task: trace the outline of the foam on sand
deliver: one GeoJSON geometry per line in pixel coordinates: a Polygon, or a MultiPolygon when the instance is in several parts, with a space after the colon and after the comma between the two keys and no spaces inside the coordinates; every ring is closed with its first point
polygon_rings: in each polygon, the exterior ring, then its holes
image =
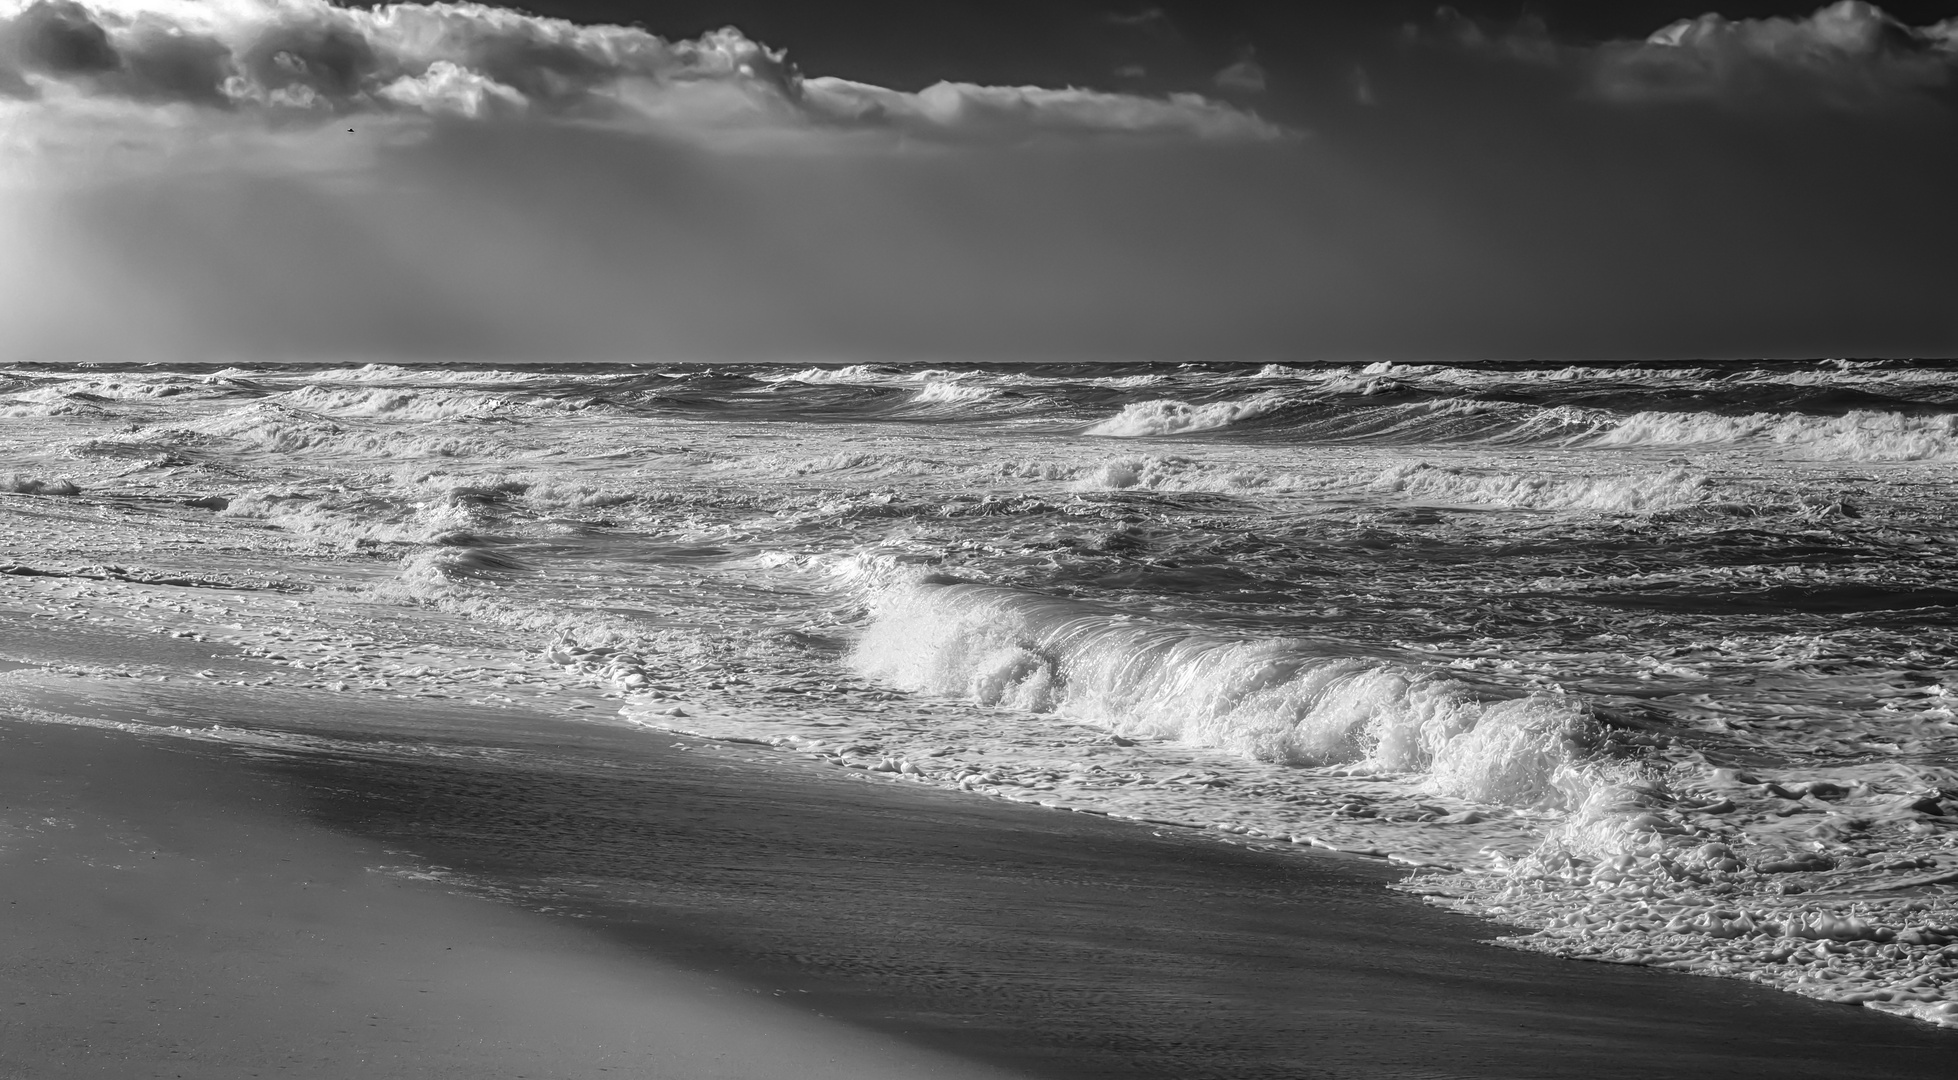
{"type": "Polygon", "coordinates": [[[1571,811],[1553,825],[1536,851],[1520,859],[1495,856],[1487,868],[1415,879],[1403,886],[1447,907],[1525,928],[1498,943],[1538,952],[1742,978],[1821,1000],[1869,1007],[1941,1026],[1958,1028],[1958,906],[1945,886],[1958,880],[1958,862],[1911,817],[1942,814],[1940,790],[1856,799],[1856,789],[1825,780],[1780,783],[1730,768],[1651,769],[1623,763],[1570,774],[1564,781],[1571,811]],[[1864,836],[1863,854],[1831,853],[1779,836],[1771,824],[1789,796],[1857,800],[1852,831],[1864,836]]]}

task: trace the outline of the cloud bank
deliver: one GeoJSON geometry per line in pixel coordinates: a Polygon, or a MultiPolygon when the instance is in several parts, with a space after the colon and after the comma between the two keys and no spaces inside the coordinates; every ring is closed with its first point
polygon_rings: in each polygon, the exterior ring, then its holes
{"type": "Polygon", "coordinates": [[[369,10],[337,7],[320,0],[91,0],[18,0],[0,6],[0,95],[52,104],[81,97],[255,114],[290,124],[312,118],[406,113],[475,119],[518,116],[695,128],[764,127],[887,129],[917,137],[954,140],[1097,133],[1250,141],[1283,137],[1281,129],[1243,110],[1188,94],[1156,98],[1064,88],[1000,87],[944,82],[912,94],[834,78],[806,79],[775,51],[729,28],[691,40],[668,40],[636,27],[580,24],[476,4],[396,4],[369,10]]]}

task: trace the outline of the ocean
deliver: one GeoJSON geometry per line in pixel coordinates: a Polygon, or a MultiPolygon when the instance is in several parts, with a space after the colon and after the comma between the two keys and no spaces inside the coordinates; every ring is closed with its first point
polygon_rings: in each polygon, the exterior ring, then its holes
{"type": "Polygon", "coordinates": [[[0,706],[33,720],[129,730],[286,755],[386,751],[436,762],[465,731],[455,715],[539,706],[566,726],[711,747],[798,768],[1024,802],[1306,859],[1340,853],[1399,868],[1393,888],[1483,920],[1500,946],[1728,977],[1958,1028],[1958,366],[1834,359],[1810,362],[1369,364],[456,364],[20,365],[0,370],[0,608],[74,648],[68,664],[0,671],[0,706]],[[197,697],[282,690],[346,696],[343,718],[267,713],[250,723],[199,720],[197,697]],[[139,633],[156,646],[140,654],[86,643],[139,633]]]}

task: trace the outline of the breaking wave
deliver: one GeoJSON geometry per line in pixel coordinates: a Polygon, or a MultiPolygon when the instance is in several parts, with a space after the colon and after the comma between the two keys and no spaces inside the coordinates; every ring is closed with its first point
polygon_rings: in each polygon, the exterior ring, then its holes
{"type": "Polygon", "coordinates": [[[336,388],[308,386],[270,399],[298,408],[329,416],[424,421],[497,419],[569,410],[566,404],[550,400],[464,390],[397,388],[336,388]]]}
{"type": "Polygon", "coordinates": [[[1265,415],[1284,407],[1290,399],[1278,393],[1264,393],[1248,398],[1193,404],[1179,400],[1163,399],[1133,403],[1124,407],[1118,414],[1088,427],[1084,433],[1091,435],[1126,437],[1161,435],[1226,428],[1245,420],[1265,415]]]}
{"type": "Polygon", "coordinates": [[[1165,399],[1132,403],[1084,430],[1087,435],[1124,437],[1163,436],[1254,426],[1260,436],[1380,444],[1433,443],[1552,446],[1575,449],[1654,449],[1722,446],[1771,448],[1800,459],[1856,461],[1947,460],[1958,456],[1958,414],[1855,410],[1842,413],[1756,412],[1745,414],[1650,410],[1627,413],[1600,408],[1455,397],[1362,406],[1333,398],[1372,397],[1393,389],[1374,385],[1327,385],[1311,396],[1269,391],[1250,396],[1202,403],[1165,399]]]}
{"type": "Polygon", "coordinates": [[[1685,412],[1641,412],[1630,415],[1586,441],[1588,445],[1603,447],[1671,446],[1765,443],[1788,448],[1803,457],[1826,460],[1874,461],[1947,459],[1958,453],[1958,414],[1915,414],[1858,410],[1839,415],[1817,415],[1794,413],[1756,413],[1738,416],[1685,412]]]}
{"type": "Polygon", "coordinates": [[[1602,744],[1602,728],[1572,699],[1551,695],[1489,700],[1458,679],[1387,660],[1339,655],[1301,639],[1237,637],[1148,622],[1092,605],[1015,590],[963,583],[924,582],[892,586],[879,597],[873,621],[856,645],[851,660],[861,673],[913,689],[1044,713],[1059,713],[1126,735],[1170,739],[1297,765],[1354,765],[1370,770],[1420,773],[1435,792],[1493,803],[1532,805],[1560,799],[1557,777],[1602,744]]]}
{"type": "Polygon", "coordinates": [[[1414,462],[1386,469],[1370,484],[1374,490],[1466,504],[1527,509],[1648,513],[1703,505],[1712,498],[1712,486],[1706,475],[1678,468],[1638,474],[1607,476],[1564,476],[1476,470],[1414,462]]]}

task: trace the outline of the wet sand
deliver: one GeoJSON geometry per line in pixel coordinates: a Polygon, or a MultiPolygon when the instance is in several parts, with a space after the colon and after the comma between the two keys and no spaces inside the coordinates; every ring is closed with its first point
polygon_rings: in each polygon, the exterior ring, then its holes
{"type": "Polygon", "coordinates": [[[5,792],[0,848],[0,904],[7,916],[0,947],[0,1076],[8,1080],[291,1077],[434,1078],[912,1078],[994,1080],[1006,1074],[756,995],[751,987],[621,949],[583,926],[378,871],[401,860],[372,841],[323,828],[299,815],[291,789],[225,760],[117,733],[0,721],[0,791],[5,792]]]}
{"type": "MultiPolygon", "coordinates": [[[[1262,852],[1192,835],[761,761],[728,749],[619,728],[504,717],[442,755],[409,756],[358,747],[244,748],[58,725],[0,722],[0,790],[6,793],[0,879],[10,926],[0,957],[10,995],[0,1007],[0,1076],[1042,1077],[1948,1077],[1958,1034],[1729,982],[1516,953],[1479,944],[1493,929],[1382,889],[1397,872],[1365,860],[1262,852]]],[[[441,705],[347,705],[336,715],[269,702],[255,715],[213,695],[229,721],[297,729],[439,728],[441,705]]],[[[126,712],[149,690],[131,686],[127,700],[73,703],[75,711],[126,712]]]]}

